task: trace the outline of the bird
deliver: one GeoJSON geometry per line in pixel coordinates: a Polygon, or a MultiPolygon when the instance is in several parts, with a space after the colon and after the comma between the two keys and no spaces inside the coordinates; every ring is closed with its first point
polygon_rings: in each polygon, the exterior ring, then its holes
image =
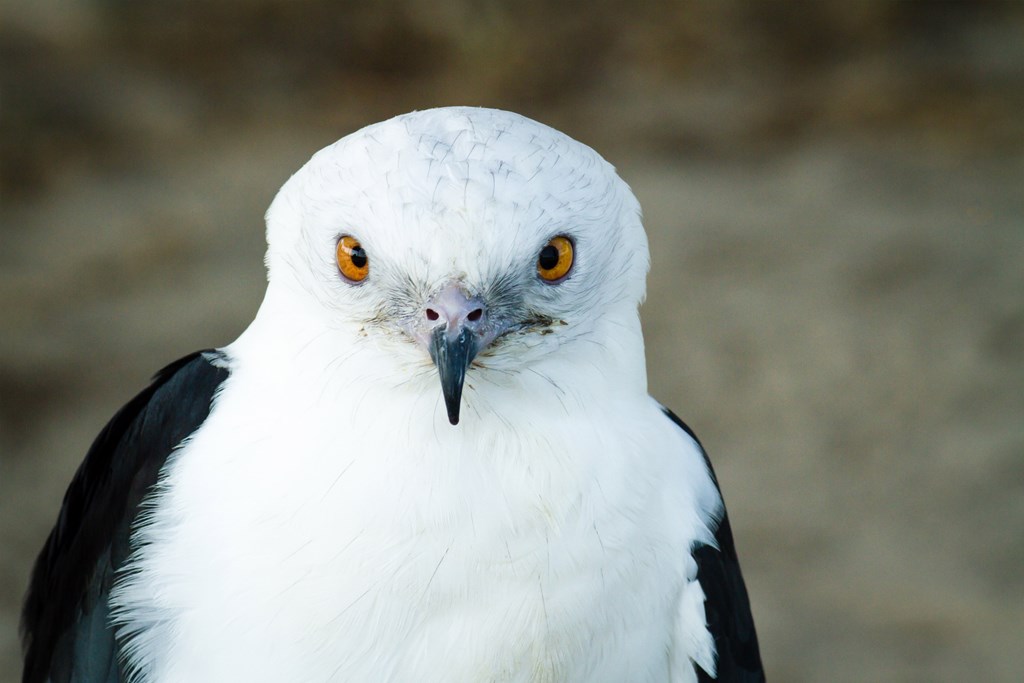
{"type": "Polygon", "coordinates": [[[252,323],[230,345],[191,354],[167,366],[100,431],[68,487],[58,518],[34,566],[22,616],[23,683],[256,681],[673,683],[764,680],[756,630],[720,487],[700,441],[681,419],[649,395],[640,316],[650,258],[639,202],[611,164],[589,147],[546,125],[511,112],[477,107],[445,107],[407,113],[353,132],[318,152],[283,184],[266,213],[266,293],[252,323]]]}

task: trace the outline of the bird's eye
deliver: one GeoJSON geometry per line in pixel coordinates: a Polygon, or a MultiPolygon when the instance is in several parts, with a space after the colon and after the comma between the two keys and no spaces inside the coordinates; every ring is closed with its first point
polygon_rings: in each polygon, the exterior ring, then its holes
{"type": "Polygon", "coordinates": [[[358,240],[354,236],[345,235],[338,242],[336,252],[336,259],[341,274],[351,282],[360,282],[367,277],[369,268],[368,256],[358,240]]]}
{"type": "Polygon", "coordinates": [[[564,236],[555,236],[540,250],[537,261],[537,269],[541,278],[549,282],[555,282],[566,276],[572,267],[574,260],[574,251],[573,244],[569,238],[564,236]]]}

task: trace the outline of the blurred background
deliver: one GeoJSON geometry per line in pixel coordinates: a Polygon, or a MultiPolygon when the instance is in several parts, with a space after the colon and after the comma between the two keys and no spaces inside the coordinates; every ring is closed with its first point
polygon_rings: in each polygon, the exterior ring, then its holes
{"type": "Polygon", "coordinates": [[[56,516],[63,491],[96,432],[157,368],[194,349],[229,344],[254,315],[264,288],[262,215],[279,185],[316,150],[363,125],[414,109],[461,103],[509,108],[549,124],[598,149],[632,186],[643,204],[654,258],[645,308],[652,393],[689,421],[708,447],[726,495],[771,681],[1018,681],[1024,660],[1024,3],[855,0],[710,2],[411,0],[358,3],[298,0],[0,0],[0,657],[0,681],[18,679],[17,618],[28,570],[56,516]]]}

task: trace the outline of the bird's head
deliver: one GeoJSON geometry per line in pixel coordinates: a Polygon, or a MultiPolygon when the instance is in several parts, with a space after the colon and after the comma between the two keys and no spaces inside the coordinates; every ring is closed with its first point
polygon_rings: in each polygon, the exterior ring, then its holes
{"type": "Polygon", "coordinates": [[[625,366],[645,385],[637,308],[644,294],[648,252],[637,200],[611,166],[590,148],[549,127],[510,112],[470,108],[445,108],[407,114],[363,129],[320,151],[284,185],[268,211],[268,306],[287,311],[309,339],[330,339],[338,355],[380,368],[396,385],[428,376],[436,392],[438,376],[449,422],[458,423],[464,385],[469,405],[485,385],[507,386],[526,376],[541,376],[556,385],[560,366],[587,364],[613,378],[625,366]]]}

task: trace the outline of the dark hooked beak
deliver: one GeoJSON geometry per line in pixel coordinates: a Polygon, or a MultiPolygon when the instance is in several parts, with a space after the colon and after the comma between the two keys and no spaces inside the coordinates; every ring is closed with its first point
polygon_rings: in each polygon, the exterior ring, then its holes
{"type": "Polygon", "coordinates": [[[496,338],[499,331],[488,315],[487,309],[481,298],[468,296],[459,286],[453,284],[446,287],[430,299],[426,304],[414,335],[424,343],[438,371],[449,422],[454,426],[459,423],[461,401],[466,373],[473,359],[496,338]]]}
{"type": "Polygon", "coordinates": [[[461,399],[466,371],[479,350],[477,338],[473,331],[467,327],[456,328],[454,335],[450,335],[446,326],[438,326],[432,331],[428,348],[432,359],[438,371],[449,422],[455,426],[459,421],[461,399]]]}

